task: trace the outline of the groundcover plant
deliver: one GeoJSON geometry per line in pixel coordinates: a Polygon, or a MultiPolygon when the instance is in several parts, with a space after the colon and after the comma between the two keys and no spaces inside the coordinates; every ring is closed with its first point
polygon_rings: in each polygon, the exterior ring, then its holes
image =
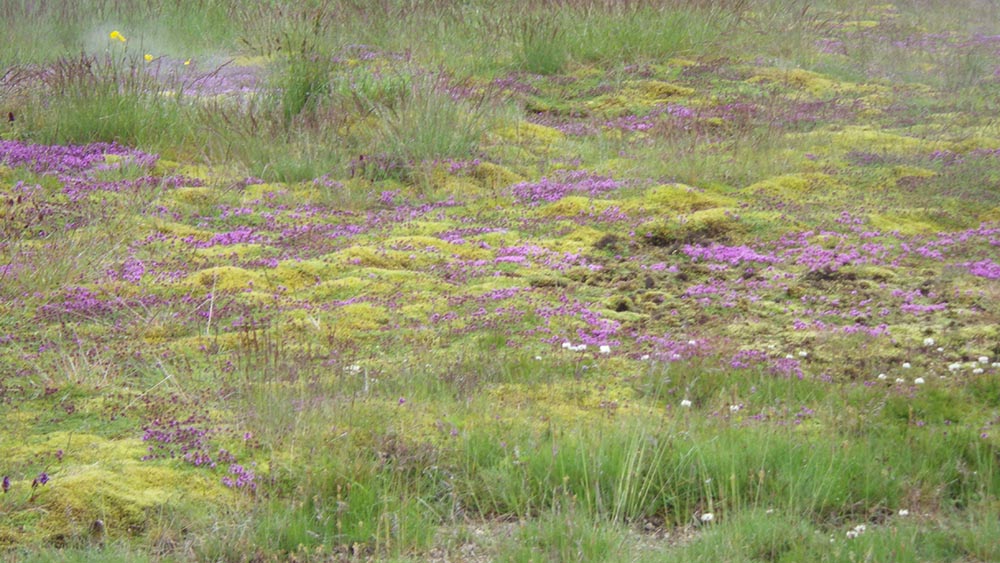
{"type": "Polygon", "coordinates": [[[403,1],[4,1],[0,9],[0,357],[0,557],[6,561],[1000,561],[1000,67],[1000,5],[982,1],[727,0],[403,1]]]}

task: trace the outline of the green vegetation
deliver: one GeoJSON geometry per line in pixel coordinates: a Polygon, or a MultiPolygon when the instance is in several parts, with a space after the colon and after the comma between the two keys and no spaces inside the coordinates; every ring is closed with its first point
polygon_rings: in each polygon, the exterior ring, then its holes
{"type": "Polygon", "coordinates": [[[0,13],[0,116],[0,561],[26,561],[994,561],[1000,559],[1000,290],[1000,131],[995,122],[1000,91],[1000,14],[991,3],[731,0],[552,1],[155,1],[3,2],[0,13]]]}

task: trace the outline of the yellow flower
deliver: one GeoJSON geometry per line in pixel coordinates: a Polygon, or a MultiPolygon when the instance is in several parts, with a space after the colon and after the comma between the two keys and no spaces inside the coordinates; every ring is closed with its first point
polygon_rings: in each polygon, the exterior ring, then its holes
{"type": "Polygon", "coordinates": [[[154,57],[150,54],[148,54],[148,53],[144,55],[144,58],[146,62],[150,62],[152,61],[154,57]]]}
{"type": "Polygon", "coordinates": [[[183,65],[188,66],[186,65],[190,65],[191,61],[192,60],[188,59],[184,61],[183,65]]]}
{"type": "Polygon", "coordinates": [[[119,31],[115,30],[109,34],[109,38],[112,40],[117,40],[123,43],[126,42],[126,39],[119,31]]]}

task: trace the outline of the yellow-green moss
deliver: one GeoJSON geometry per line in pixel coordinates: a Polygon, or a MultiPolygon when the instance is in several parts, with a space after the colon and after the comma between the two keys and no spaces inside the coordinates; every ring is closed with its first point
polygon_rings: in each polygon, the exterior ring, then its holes
{"type": "Polygon", "coordinates": [[[891,170],[893,177],[897,179],[906,178],[928,178],[937,175],[935,171],[925,168],[914,166],[909,166],[902,165],[898,166],[894,166],[891,170]]]}
{"type": "Polygon", "coordinates": [[[606,236],[606,232],[590,227],[583,226],[576,228],[547,246],[555,250],[563,252],[579,252],[588,250],[592,247],[600,240],[606,236]]]}
{"type": "Polygon", "coordinates": [[[491,401],[499,408],[508,411],[532,413],[540,417],[554,421],[578,423],[582,420],[593,422],[617,413],[626,413],[634,408],[635,391],[619,378],[605,377],[597,377],[592,379],[532,385],[513,383],[501,384],[490,389],[487,394],[491,401]]]}
{"type": "Polygon", "coordinates": [[[308,294],[310,300],[317,301],[343,300],[366,294],[372,293],[372,289],[380,287],[389,288],[387,284],[377,282],[369,278],[363,278],[355,276],[348,276],[341,278],[325,281],[313,287],[308,294]]]}
{"type": "Polygon", "coordinates": [[[212,237],[214,233],[184,224],[158,219],[153,219],[152,224],[153,228],[159,233],[184,238],[190,237],[195,240],[206,241],[212,237]]]}
{"type": "MultiPolygon", "coordinates": [[[[32,498],[19,507],[7,505],[5,518],[0,519],[0,548],[21,545],[62,543],[78,538],[90,538],[95,521],[102,520],[105,535],[116,537],[139,534],[147,527],[154,512],[213,504],[217,506],[231,497],[231,493],[212,475],[186,467],[168,467],[156,462],[141,462],[140,457],[146,452],[143,443],[138,439],[111,440],[84,433],[56,432],[42,436],[34,436],[29,441],[5,448],[5,460],[26,459],[64,449],[64,458],[56,468],[49,469],[50,483],[36,489],[32,498]]],[[[15,494],[30,488],[30,479],[17,479],[11,484],[15,494]]]]}
{"type": "Polygon", "coordinates": [[[847,126],[840,129],[829,129],[800,134],[790,134],[787,138],[796,140],[813,152],[821,154],[829,154],[833,152],[841,152],[860,151],[886,155],[911,156],[919,154],[928,154],[936,150],[950,150],[954,148],[951,143],[920,138],[867,126],[847,126]]]}
{"type": "Polygon", "coordinates": [[[366,302],[348,304],[333,311],[333,320],[326,324],[333,335],[342,336],[377,330],[386,324],[390,317],[389,312],[385,307],[366,302]]]}
{"type": "Polygon", "coordinates": [[[261,274],[253,271],[231,266],[221,266],[201,270],[186,277],[181,283],[203,288],[212,291],[229,291],[246,289],[252,284],[254,288],[259,289],[266,286],[266,282],[261,274]]]}
{"type": "Polygon", "coordinates": [[[739,222],[735,210],[728,208],[714,208],[700,211],[677,218],[658,217],[645,222],[637,229],[637,233],[645,240],[655,245],[664,246],[677,243],[701,241],[706,240],[726,240],[731,236],[745,231],[746,227],[739,222]]]}
{"type": "Polygon", "coordinates": [[[199,206],[213,203],[216,199],[217,192],[211,188],[203,187],[180,187],[170,191],[171,197],[177,201],[185,204],[199,206]]]}
{"type": "Polygon", "coordinates": [[[992,208],[985,211],[978,216],[978,220],[981,222],[1000,222],[1000,205],[992,208]]]}
{"type": "Polygon", "coordinates": [[[804,173],[800,174],[788,174],[774,177],[752,184],[742,191],[746,193],[771,197],[779,197],[792,200],[800,200],[812,195],[825,196],[837,196],[845,191],[846,187],[839,183],[835,178],[823,173],[804,173]]]}
{"type": "Polygon", "coordinates": [[[509,141],[526,144],[530,146],[549,145],[564,140],[565,136],[561,131],[553,128],[524,121],[520,121],[514,125],[502,128],[496,132],[500,137],[509,141]]]}
{"type": "Polygon", "coordinates": [[[276,268],[264,271],[263,276],[274,286],[283,286],[294,292],[302,288],[316,285],[339,270],[336,267],[323,261],[315,260],[289,260],[281,262],[276,268]]]}
{"type": "Polygon", "coordinates": [[[573,217],[590,213],[600,213],[620,203],[610,200],[594,199],[583,196],[566,196],[559,200],[539,208],[538,214],[549,217],[573,217]]]}
{"type": "Polygon", "coordinates": [[[642,211],[653,213],[686,213],[721,207],[727,207],[735,205],[735,201],[731,198],[695,188],[682,184],[670,184],[655,187],[648,190],[639,198],[631,198],[623,203],[623,210],[635,212],[642,211]]]}
{"type": "Polygon", "coordinates": [[[250,260],[263,257],[268,249],[266,245],[247,243],[238,243],[229,245],[219,245],[202,248],[197,248],[193,251],[195,255],[208,259],[223,257],[227,258],[235,255],[244,260],[250,260]]]}
{"type": "Polygon", "coordinates": [[[153,174],[157,176],[166,176],[175,174],[180,165],[180,164],[172,160],[158,159],[153,169],[153,174]]]}
{"type": "Polygon", "coordinates": [[[897,232],[908,235],[921,234],[930,234],[948,230],[928,216],[925,209],[915,208],[892,213],[880,214],[872,214],[868,216],[870,224],[875,228],[884,232],[897,232]]]}
{"type": "Polygon", "coordinates": [[[651,109],[656,106],[688,97],[695,93],[694,89],[658,80],[627,81],[619,91],[601,96],[587,102],[587,108],[592,111],[612,115],[618,115],[630,113],[640,113],[651,109]]]}
{"type": "Polygon", "coordinates": [[[776,83],[800,91],[804,91],[817,98],[823,98],[842,93],[873,93],[879,90],[878,86],[870,84],[860,84],[848,82],[837,81],[818,73],[796,68],[785,69],[771,67],[767,68],[754,68],[752,77],[746,80],[749,84],[768,83],[776,83]]]}
{"type": "MultiPolygon", "coordinates": [[[[522,182],[524,181],[524,177],[516,173],[505,167],[484,161],[474,168],[471,173],[472,177],[482,182],[485,187],[491,189],[498,189],[522,182]]],[[[556,140],[561,139],[561,132],[555,131],[560,134],[553,137],[556,140]]],[[[545,132],[550,135],[551,133],[545,132]]]]}

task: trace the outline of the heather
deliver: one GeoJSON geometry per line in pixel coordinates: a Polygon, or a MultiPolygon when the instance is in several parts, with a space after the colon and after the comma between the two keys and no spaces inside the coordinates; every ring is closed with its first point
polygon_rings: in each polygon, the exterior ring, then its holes
{"type": "Polygon", "coordinates": [[[994,561],[1000,519],[1000,135],[994,122],[1000,92],[1000,14],[990,4],[730,1],[514,2],[87,2],[8,2],[0,10],[0,27],[13,46],[0,55],[0,552],[9,561],[994,561]]]}

